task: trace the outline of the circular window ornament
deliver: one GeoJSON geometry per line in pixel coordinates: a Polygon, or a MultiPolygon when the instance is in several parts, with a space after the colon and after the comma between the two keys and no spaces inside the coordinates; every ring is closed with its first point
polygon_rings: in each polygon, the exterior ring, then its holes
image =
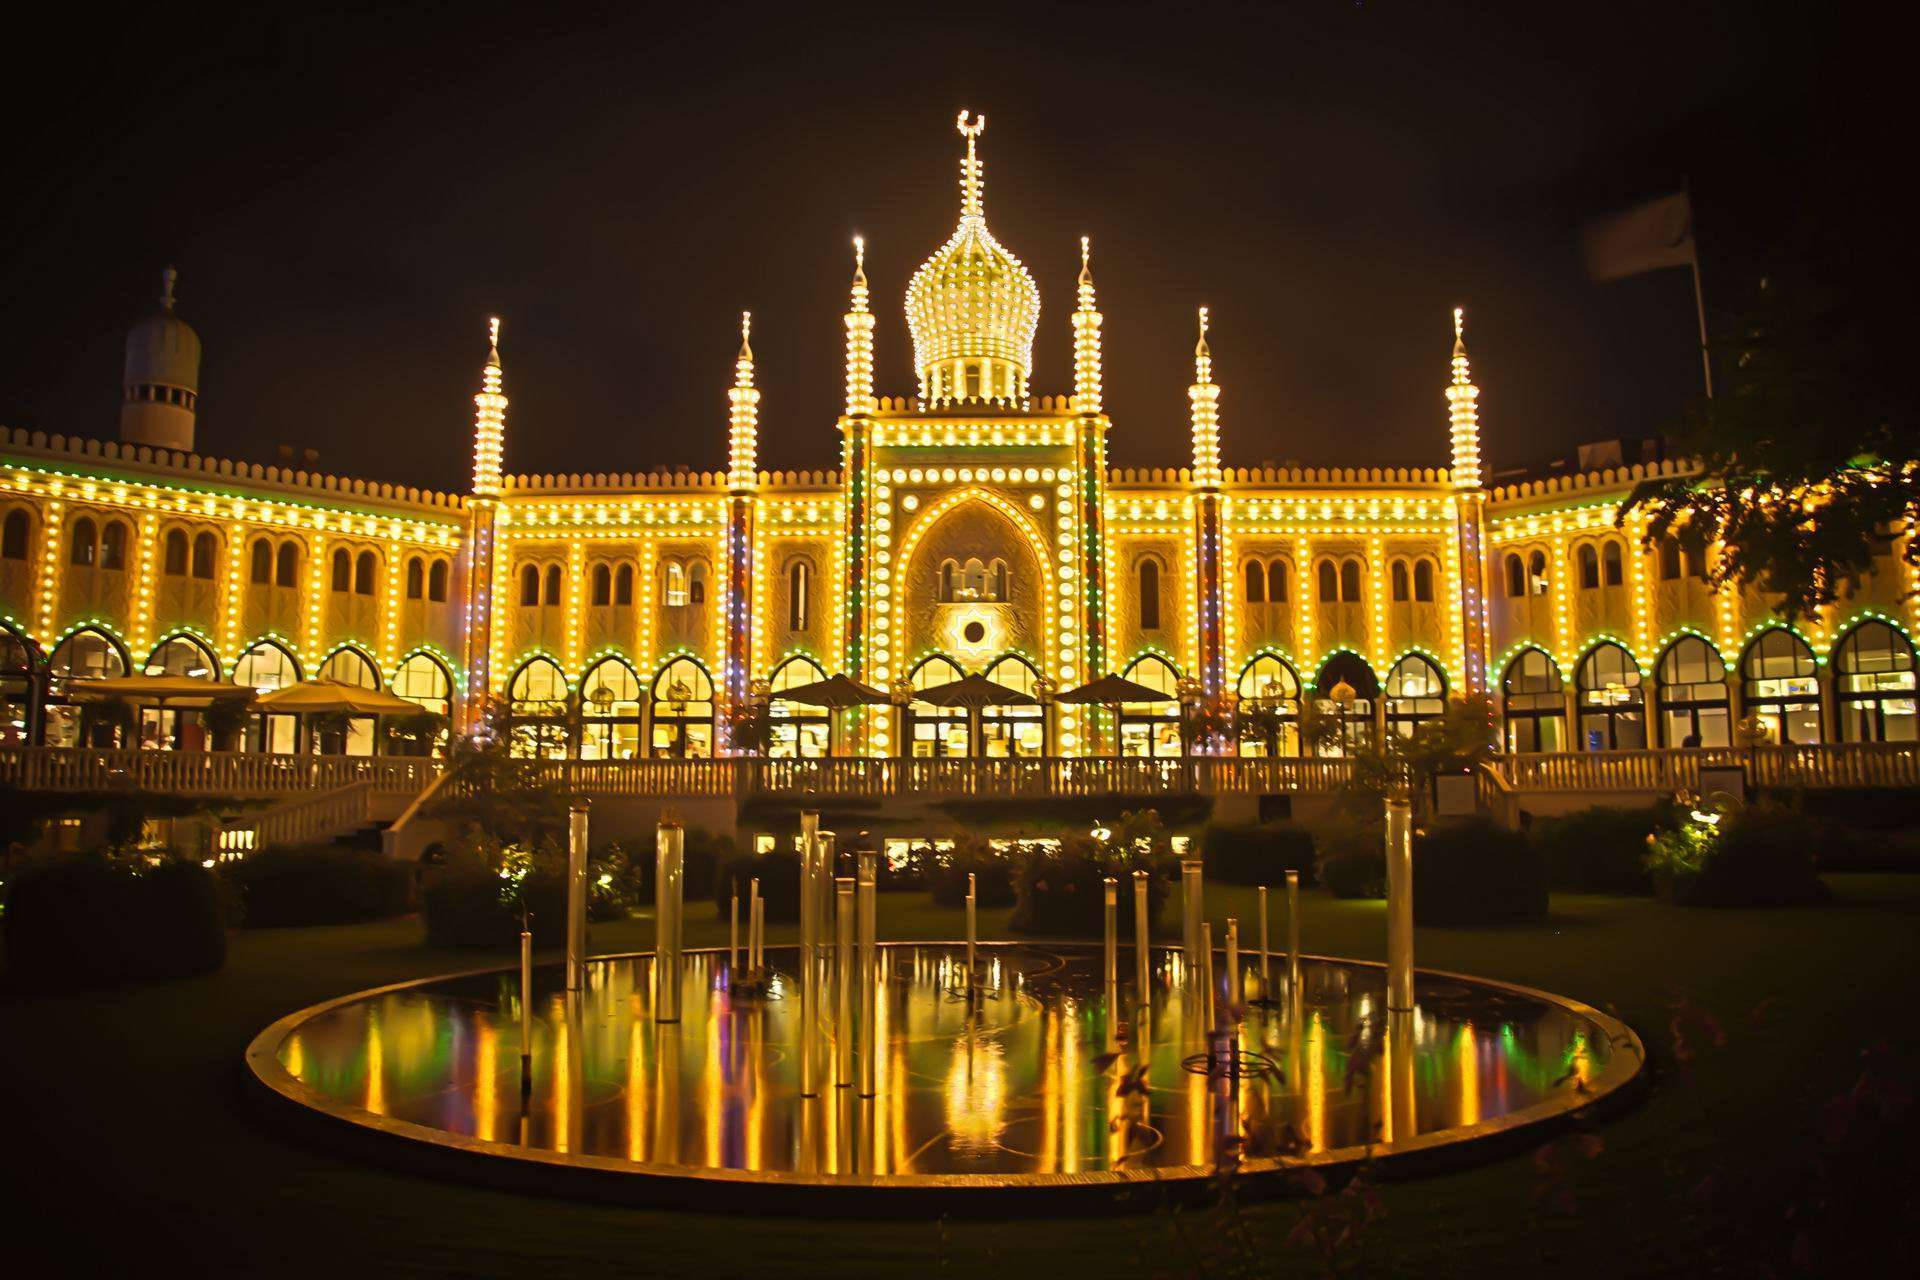
{"type": "Polygon", "coordinates": [[[984,641],[986,633],[985,625],[980,620],[973,620],[966,623],[962,632],[963,639],[970,645],[979,645],[984,641]]]}

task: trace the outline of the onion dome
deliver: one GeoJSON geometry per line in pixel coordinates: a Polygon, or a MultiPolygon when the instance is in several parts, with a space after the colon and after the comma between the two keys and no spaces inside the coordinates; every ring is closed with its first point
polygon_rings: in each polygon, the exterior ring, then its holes
{"type": "Polygon", "coordinates": [[[923,401],[933,405],[970,401],[1016,403],[1025,400],[1040,309],[1039,291],[1028,269],[993,237],[984,218],[981,171],[975,143],[986,123],[983,115],[969,124],[969,112],[962,110],[957,125],[968,146],[961,167],[962,207],[959,222],[951,238],[915,272],[907,291],[906,306],[923,401]]]}

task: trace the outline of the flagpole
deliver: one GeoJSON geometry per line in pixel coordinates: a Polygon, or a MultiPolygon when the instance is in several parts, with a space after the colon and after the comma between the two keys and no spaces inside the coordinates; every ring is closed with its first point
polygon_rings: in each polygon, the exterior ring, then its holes
{"type": "Polygon", "coordinates": [[[1695,294],[1700,346],[1706,397],[1711,401],[1714,395],[1698,248],[1697,224],[1694,215],[1690,184],[1690,178],[1683,177],[1683,191],[1686,195],[1690,251],[1689,262],[1695,294]]]}

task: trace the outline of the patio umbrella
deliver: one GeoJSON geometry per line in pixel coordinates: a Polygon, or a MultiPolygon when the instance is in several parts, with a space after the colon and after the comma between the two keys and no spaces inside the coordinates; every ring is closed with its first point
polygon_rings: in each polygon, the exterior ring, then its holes
{"type": "Polygon", "coordinates": [[[218,700],[251,698],[254,692],[251,688],[201,678],[175,675],[133,675],[118,677],[74,678],[67,682],[67,692],[76,702],[122,698],[135,703],[178,706],[204,706],[218,700]]]}
{"type": "Polygon", "coordinates": [[[1057,701],[1072,704],[1110,706],[1114,712],[1115,754],[1119,755],[1119,742],[1121,705],[1125,703],[1154,703],[1177,701],[1177,697],[1118,675],[1109,673],[1077,688],[1058,695],[1057,701]]]}
{"type": "Polygon", "coordinates": [[[1038,700],[1030,695],[990,680],[979,674],[970,674],[959,680],[915,691],[913,700],[940,707],[977,709],[989,706],[1038,706],[1038,700]]]}
{"type": "Polygon", "coordinates": [[[386,692],[324,679],[315,679],[284,687],[260,696],[255,703],[258,709],[274,713],[311,714],[345,713],[358,716],[412,715],[424,710],[419,704],[386,692]]]}
{"type": "Polygon", "coordinates": [[[796,702],[812,706],[840,709],[871,705],[888,705],[892,700],[887,693],[842,674],[836,674],[827,679],[769,693],[770,700],[796,702]]]}

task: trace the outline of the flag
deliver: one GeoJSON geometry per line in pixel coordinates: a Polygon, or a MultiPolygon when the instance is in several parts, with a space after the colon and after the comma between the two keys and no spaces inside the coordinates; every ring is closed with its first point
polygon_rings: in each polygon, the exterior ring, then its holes
{"type": "Polygon", "coordinates": [[[1692,265],[1696,260],[1689,195],[1683,191],[1589,223],[1583,233],[1583,245],[1589,273],[1597,281],[1609,281],[1661,268],[1692,265]]]}

